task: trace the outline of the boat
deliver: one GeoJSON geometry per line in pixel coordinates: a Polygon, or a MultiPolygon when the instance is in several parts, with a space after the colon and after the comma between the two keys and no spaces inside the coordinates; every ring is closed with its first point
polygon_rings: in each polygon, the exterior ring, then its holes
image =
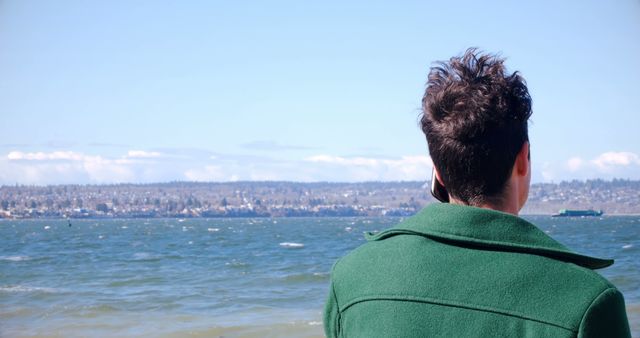
{"type": "Polygon", "coordinates": [[[557,214],[553,214],[552,217],[575,217],[600,216],[604,214],[605,213],[601,210],[592,210],[594,209],[583,210],[561,209],[557,214]]]}

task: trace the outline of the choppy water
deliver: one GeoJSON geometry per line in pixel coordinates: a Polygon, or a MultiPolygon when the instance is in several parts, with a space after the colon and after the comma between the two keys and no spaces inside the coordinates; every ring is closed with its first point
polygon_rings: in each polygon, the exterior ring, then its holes
{"type": "MultiPolygon", "coordinates": [[[[398,218],[292,218],[286,219],[247,219],[75,220],[70,228],[65,220],[0,221],[0,337],[46,336],[51,337],[98,336],[231,337],[322,337],[321,311],[327,292],[330,268],[335,260],[363,242],[363,231],[381,230],[399,222],[398,218]]],[[[578,252],[616,259],[615,266],[600,271],[623,291],[634,336],[640,336],[640,217],[618,217],[559,219],[542,216],[528,217],[552,236],[578,252]]]]}

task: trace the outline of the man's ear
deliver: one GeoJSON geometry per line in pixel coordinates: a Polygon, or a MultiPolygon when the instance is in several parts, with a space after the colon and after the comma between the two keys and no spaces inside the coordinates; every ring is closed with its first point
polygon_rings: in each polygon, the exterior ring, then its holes
{"type": "Polygon", "coordinates": [[[436,178],[441,185],[444,186],[443,180],[442,179],[438,170],[435,166],[433,166],[433,170],[435,171],[436,178]]]}
{"type": "Polygon", "coordinates": [[[526,176],[528,173],[530,166],[529,167],[530,156],[529,152],[530,150],[529,141],[524,142],[516,158],[515,165],[515,169],[516,173],[520,176],[526,176]]]}

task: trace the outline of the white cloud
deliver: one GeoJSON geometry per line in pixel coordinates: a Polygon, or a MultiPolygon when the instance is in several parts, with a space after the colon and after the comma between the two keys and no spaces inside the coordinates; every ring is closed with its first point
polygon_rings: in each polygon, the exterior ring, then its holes
{"type": "Polygon", "coordinates": [[[222,167],[217,165],[208,165],[203,168],[186,170],[184,173],[185,178],[190,181],[208,182],[223,181],[233,181],[237,180],[237,176],[226,174],[222,167]]]}
{"type": "Polygon", "coordinates": [[[575,172],[582,168],[582,167],[584,164],[584,160],[579,157],[572,157],[567,161],[566,165],[570,172],[575,172]]]}
{"type": "Polygon", "coordinates": [[[372,167],[388,165],[389,166],[417,165],[433,166],[430,157],[417,155],[418,156],[403,156],[399,158],[392,159],[386,158],[356,157],[345,157],[326,155],[316,155],[305,158],[305,160],[309,162],[324,163],[329,163],[341,165],[368,166],[372,167]]]}
{"type": "MultiPolygon", "coordinates": [[[[423,155],[390,157],[362,156],[337,156],[329,154],[320,154],[298,159],[279,159],[274,157],[231,154],[183,157],[163,151],[128,150],[117,156],[92,155],[74,151],[30,152],[14,150],[0,157],[0,184],[118,183],[123,182],[162,182],[176,180],[203,181],[272,180],[303,181],[374,181],[428,180],[432,166],[431,158],[423,155]]],[[[560,162],[545,162],[538,168],[534,162],[534,181],[554,181],[597,178],[623,178],[640,179],[640,157],[633,152],[604,152],[592,159],[576,156],[560,162]]]]}
{"type": "Polygon", "coordinates": [[[424,180],[430,175],[432,166],[433,166],[430,157],[421,155],[411,156],[404,156],[397,158],[354,157],[346,157],[326,155],[318,155],[307,157],[304,161],[317,165],[325,171],[324,175],[333,173],[336,177],[328,180],[343,180],[354,181],[377,180],[424,180]]]}
{"type": "MultiPolygon", "coordinates": [[[[545,162],[539,172],[543,182],[579,179],[579,180],[600,178],[605,179],[621,178],[640,179],[640,155],[630,152],[623,152],[609,151],[596,156],[590,160],[578,156],[572,157],[565,161],[560,163],[555,163],[545,162]]],[[[534,164],[534,171],[536,170],[534,164]]]]}
{"type": "Polygon", "coordinates": [[[632,165],[640,165],[640,156],[634,153],[628,152],[607,152],[600,155],[596,158],[591,161],[595,166],[604,171],[609,171],[614,169],[617,167],[626,167],[632,165]]]}
{"type": "Polygon", "coordinates": [[[552,181],[556,178],[556,174],[550,162],[545,162],[542,164],[542,168],[540,172],[543,181],[548,182],[552,181]]]}
{"type": "Polygon", "coordinates": [[[85,156],[83,162],[83,167],[91,182],[115,182],[130,182],[135,181],[134,168],[133,169],[125,159],[106,159],[100,156],[85,156]]]}
{"type": "Polygon", "coordinates": [[[0,160],[0,184],[10,184],[14,183],[29,184],[85,183],[105,183],[138,182],[147,181],[147,176],[152,179],[157,177],[145,167],[153,166],[153,163],[137,163],[136,159],[143,158],[147,159],[160,156],[160,153],[139,151],[133,150],[120,157],[112,158],[96,155],[87,155],[80,152],[68,151],[40,152],[32,152],[12,151],[7,154],[5,160],[0,160]],[[140,175],[143,171],[151,174],[146,176],[140,175]]]}
{"type": "Polygon", "coordinates": [[[306,182],[313,181],[364,181],[379,180],[383,181],[396,180],[426,180],[430,174],[432,165],[430,158],[426,156],[405,156],[394,158],[362,157],[345,157],[329,155],[317,155],[298,160],[285,160],[263,157],[223,156],[207,159],[211,163],[185,169],[182,175],[183,179],[197,181],[275,180],[298,181],[306,182]]]}
{"type": "Polygon", "coordinates": [[[82,154],[71,151],[56,151],[48,153],[40,152],[30,152],[12,151],[7,155],[7,159],[12,160],[24,160],[37,161],[58,160],[81,161],[83,156],[82,154]]]}
{"type": "Polygon", "coordinates": [[[150,151],[134,150],[129,150],[126,156],[128,158],[139,158],[143,159],[158,158],[163,157],[163,154],[159,152],[150,151]]]}
{"type": "Polygon", "coordinates": [[[340,165],[368,166],[376,166],[380,164],[380,160],[372,158],[356,157],[350,158],[346,158],[338,156],[322,155],[317,155],[306,158],[306,161],[318,163],[330,163],[340,165]]]}

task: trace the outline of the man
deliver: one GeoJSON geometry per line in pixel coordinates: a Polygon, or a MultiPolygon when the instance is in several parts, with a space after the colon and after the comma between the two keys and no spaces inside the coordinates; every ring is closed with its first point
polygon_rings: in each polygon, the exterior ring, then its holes
{"type": "Polygon", "coordinates": [[[325,334],[329,337],[627,337],[630,333],[622,294],[611,283],[592,270],[612,265],[613,261],[589,257],[572,252],[517,215],[527,199],[531,175],[528,133],[528,120],[531,114],[531,100],[524,79],[516,72],[509,75],[501,58],[469,49],[463,56],[454,58],[431,69],[423,102],[421,126],[426,136],[437,179],[447,190],[450,203],[431,204],[416,215],[388,230],[369,236],[369,241],[338,261],[333,268],[330,292],[324,315],[325,334]]]}

